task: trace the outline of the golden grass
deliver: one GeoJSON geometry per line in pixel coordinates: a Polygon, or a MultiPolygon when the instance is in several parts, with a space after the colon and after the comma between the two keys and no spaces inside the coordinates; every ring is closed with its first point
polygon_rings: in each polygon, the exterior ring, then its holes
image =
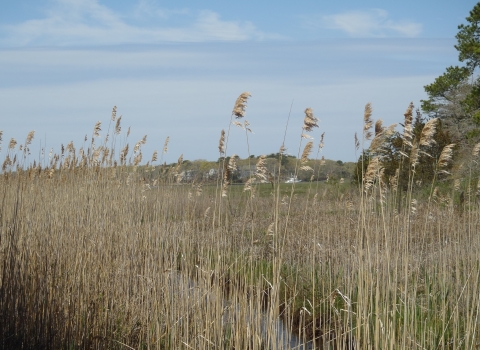
{"type": "MultiPolygon", "coordinates": [[[[323,349],[475,349],[480,346],[479,326],[480,298],[480,213],[474,190],[467,191],[460,202],[460,189],[471,185],[477,178],[458,180],[451,187],[437,186],[431,197],[415,190],[413,173],[408,193],[401,193],[394,178],[389,186],[381,181],[381,160],[371,161],[361,189],[345,184],[293,184],[288,196],[283,193],[279,181],[268,174],[281,172],[281,159],[275,169],[268,169],[264,156],[259,158],[256,171],[251,178],[264,181],[269,177],[273,184],[248,183],[249,191],[260,190],[264,195],[226,190],[230,180],[228,173],[235,171],[235,156],[231,157],[215,190],[196,184],[182,183],[182,155],[173,168],[163,167],[158,176],[152,177],[151,166],[140,166],[141,147],[147,137],[136,143],[133,158],[128,155],[128,143],[116,151],[114,147],[95,146],[94,140],[100,136],[101,123],[96,123],[90,148],[77,151],[72,144],[45,164],[18,165],[16,144],[10,143],[0,180],[0,348],[193,349],[283,349],[310,340],[312,347],[323,349]]],[[[451,145],[443,151],[438,167],[444,167],[451,158],[451,145]]],[[[365,133],[371,133],[371,105],[365,108],[365,133]]],[[[305,165],[313,145],[309,140],[299,162],[305,165]]],[[[121,134],[115,107],[112,116],[114,135],[121,134]]],[[[221,154],[226,148],[228,139],[222,130],[219,148],[221,154]]],[[[302,131],[311,131],[317,121],[306,111],[309,124],[302,131]]],[[[405,161],[410,169],[419,158],[405,161]]],[[[244,112],[245,95],[237,109],[244,112]]],[[[33,135],[23,145],[23,149],[31,143],[33,135]]],[[[425,142],[432,136],[425,130],[425,142]]],[[[167,151],[168,138],[162,153],[167,151]]]]}

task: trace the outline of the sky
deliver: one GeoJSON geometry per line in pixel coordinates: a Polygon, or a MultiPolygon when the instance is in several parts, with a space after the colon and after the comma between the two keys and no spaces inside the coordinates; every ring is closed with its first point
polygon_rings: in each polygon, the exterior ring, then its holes
{"type": "Polygon", "coordinates": [[[3,132],[3,156],[6,151],[6,144],[12,137],[22,142],[30,130],[36,131],[32,149],[57,150],[71,141],[78,147],[83,145],[85,135],[91,136],[95,122],[102,121],[102,138],[107,134],[112,107],[117,105],[117,116],[122,115],[122,132],[131,127],[131,133],[126,141],[132,145],[148,134],[143,150],[145,160],[156,150],[161,151],[165,138],[170,135],[169,149],[163,160],[174,163],[181,153],[185,159],[217,160],[220,131],[228,128],[234,103],[240,92],[251,92],[245,117],[253,132],[247,138],[244,131],[234,126],[230,132],[227,153],[243,157],[277,152],[284,140],[289,153],[297,156],[305,108],[310,107],[320,122],[312,135],[317,143],[325,131],[325,146],[322,153],[327,159],[353,161],[359,156],[354,147],[354,132],[361,133],[364,105],[372,102],[374,119],[382,119],[385,125],[402,122],[403,114],[412,100],[417,107],[426,97],[423,86],[432,83],[448,66],[460,64],[455,49],[457,26],[464,22],[476,1],[353,1],[333,2],[307,0],[287,1],[249,1],[236,2],[215,0],[198,1],[118,0],[26,0],[3,2],[0,16],[0,128],[3,132]]]}

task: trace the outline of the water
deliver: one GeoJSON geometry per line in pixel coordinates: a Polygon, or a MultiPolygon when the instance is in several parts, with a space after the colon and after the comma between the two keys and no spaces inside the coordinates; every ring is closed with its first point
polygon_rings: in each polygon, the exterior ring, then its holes
{"type": "MultiPolygon", "coordinates": [[[[267,314],[262,311],[252,314],[241,312],[239,306],[235,306],[228,300],[222,299],[221,303],[223,307],[227,311],[223,313],[223,321],[224,325],[233,322],[240,317],[244,317],[244,320],[247,324],[260,329],[259,333],[263,343],[266,344],[268,339],[268,330],[273,328],[276,336],[276,349],[285,349],[308,350],[313,349],[313,342],[304,342],[289,331],[280,318],[277,318],[272,325],[267,314]]],[[[217,297],[207,288],[203,288],[198,284],[176,271],[169,272],[169,283],[171,295],[175,295],[177,299],[181,300],[187,298],[187,304],[191,305],[206,301],[215,302],[217,297]]],[[[180,318],[177,322],[183,322],[180,318]]]]}

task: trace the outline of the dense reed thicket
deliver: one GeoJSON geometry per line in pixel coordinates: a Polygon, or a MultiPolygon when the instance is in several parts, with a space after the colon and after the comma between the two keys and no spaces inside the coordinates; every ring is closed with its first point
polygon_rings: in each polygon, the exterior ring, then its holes
{"type": "MultiPolygon", "coordinates": [[[[382,156],[374,157],[393,128],[376,127],[374,136],[371,106],[367,105],[364,116],[364,131],[358,146],[373,137],[370,148],[372,156],[359,184],[301,183],[281,184],[277,174],[281,173],[281,159],[274,170],[265,166],[265,157],[258,157],[255,171],[243,186],[230,186],[230,174],[235,168],[235,156],[220,164],[217,185],[181,182],[182,156],[175,167],[158,166],[152,177],[157,151],[145,166],[141,149],[146,137],[135,144],[131,155],[114,108],[109,138],[99,139],[100,123],[96,124],[89,144],[78,150],[72,143],[46,160],[26,163],[33,132],[20,147],[13,138],[6,147],[0,183],[0,347],[34,349],[284,349],[293,348],[346,349],[476,349],[480,347],[479,324],[480,300],[480,212],[477,199],[477,159],[480,146],[474,147],[468,166],[470,176],[462,179],[450,174],[420,188],[415,184],[415,169],[421,152],[427,153],[435,128],[435,119],[426,124],[419,140],[413,139],[410,127],[412,105],[406,113],[401,164],[396,178],[383,177],[382,156]],[[406,190],[398,186],[400,175],[408,185],[406,190]]],[[[307,164],[313,153],[317,159],[323,146],[323,134],[317,147],[310,136],[318,125],[311,109],[307,109],[301,130],[297,171],[311,171],[313,181],[317,170],[307,164]]],[[[247,148],[250,123],[235,121],[244,117],[249,93],[242,94],[236,102],[230,120],[245,131],[247,148]]],[[[452,159],[453,144],[434,160],[438,175],[452,159]]],[[[229,129],[220,135],[219,156],[233,153],[228,148],[229,129]]]]}

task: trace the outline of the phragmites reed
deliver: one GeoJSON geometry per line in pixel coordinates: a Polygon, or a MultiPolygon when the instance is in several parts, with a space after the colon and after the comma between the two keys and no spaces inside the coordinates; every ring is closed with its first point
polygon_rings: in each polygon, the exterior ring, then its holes
{"type": "Polygon", "coordinates": [[[67,144],[66,148],[67,152],[72,153],[76,152],[75,151],[75,148],[72,140],[71,142],[67,144]]]}
{"type": "Polygon", "coordinates": [[[17,143],[17,141],[13,138],[12,137],[9,143],[8,149],[14,149],[17,143]]]}
{"type": "Polygon", "coordinates": [[[357,135],[356,131],[354,135],[354,140],[355,150],[358,150],[360,146],[360,144],[359,140],[357,136],[357,135]]]}
{"type": "Polygon", "coordinates": [[[134,166],[138,166],[140,163],[142,159],[142,154],[140,151],[134,158],[134,166]]]}
{"type": "Polygon", "coordinates": [[[221,133],[220,139],[219,141],[219,145],[218,147],[220,155],[223,155],[225,152],[225,132],[222,128],[221,133]]]}
{"type": "Polygon", "coordinates": [[[120,116],[116,121],[115,130],[115,134],[118,135],[120,134],[121,130],[121,122],[122,116],[120,116]]]}
{"type": "Polygon", "coordinates": [[[162,154],[166,154],[168,150],[169,139],[170,139],[168,135],[167,137],[164,144],[162,154]]]}
{"type": "Polygon", "coordinates": [[[94,137],[100,137],[99,131],[100,133],[101,129],[101,121],[99,121],[95,124],[94,131],[94,137]]]}
{"type": "MultiPolygon", "coordinates": [[[[480,143],[477,143],[474,147],[472,151],[472,155],[473,157],[477,157],[479,155],[480,151],[480,143]]],[[[0,142],[1,140],[1,131],[0,133],[0,142]]]]}
{"type": "Polygon", "coordinates": [[[381,125],[381,122],[378,128],[378,133],[377,130],[377,122],[375,125],[375,129],[376,133],[374,138],[373,139],[369,148],[369,150],[373,153],[377,152],[385,143],[388,137],[389,137],[393,134],[395,130],[396,124],[393,124],[386,128],[381,125]]]}
{"type": "Polygon", "coordinates": [[[140,141],[136,143],[133,150],[133,153],[136,154],[140,151],[141,143],[141,141],[140,141]]]}
{"type": "Polygon", "coordinates": [[[233,167],[235,163],[231,164],[229,163],[231,162],[233,157],[231,157],[229,162],[227,163],[225,163],[223,175],[222,195],[222,197],[226,197],[228,192],[227,190],[229,185],[230,185],[230,180],[232,172],[231,170],[233,167]]]}
{"type": "Polygon", "coordinates": [[[427,121],[422,131],[419,144],[421,146],[427,146],[425,147],[431,146],[431,145],[436,142],[433,140],[434,133],[435,134],[437,122],[437,118],[434,118],[428,121],[427,121]]]}
{"type": "Polygon", "coordinates": [[[453,150],[453,146],[454,148],[455,144],[449,144],[444,147],[440,155],[438,162],[438,166],[442,168],[447,166],[452,158],[453,150]]]}
{"type": "Polygon", "coordinates": [[[322,150],[324,146],[324,137],[325,133],[324,131],[321,135],[321,138],[319,144],[319,150],[322,150]]]}
{"type": "Polygon", "coordinates": [[[364,181],[365,185],[365,191],[369,190],[373,184],[376,177],[380,169],[380,160],[378,156],[371,159],[371,160],[368,165],[365,175],[364,181]]]}
{"type": "Polygon", "coordinates": [[[236,171],[237,169],[236,158],[239,157],[235,154],[233,154],[230,158],[228,164],[228,169],[232,172],[236,171]]]}
{"type": "Polygon", "coordinates": [[[129,144],[126,144],[122,150],[121,149],[120,156],[120,162],[121,164],[125,164],[127,155],[129,151],[129,144]]]}
{"type": "Polygon", "coordinates": [[[115,121],[116,117],[117,110],[117,106],[114,106],[112,110],[111,119],[113,121],[115,121]]]}
{"type": "Polygon", "coordinates": [[[255,177],[256,177],[260,180],[265,180],[266,182],[267,178],[268,170],[266,166],[266,157],[265,155],[261,155],[258,160],[256,166],[255,177]]]}
{"type": "Polygon", "coordinates": [[[177,164],[173,172],[175,178],[177,183],[181,182],[183,176],[182,175],[179,171],[180,171],[181,164],[183,163],[183,154],[181,154],[177,161],[177,164]]]}
{"type": "Polygon", "coordinates": [[[1,150],[1,144],[3,140],[2,138],[3,136],[3,132],[4,131],[0,130],[0,152],[1,150]]]}
{"type": "Polygon", "coordinates": [[[390,178],[390,185],[393,191],[397,191],[398,187],[399,171],[401,169],[397,168],[395,174],[395,175],[390,178]]]}
{"type": "Polygon", "coordinates": [[[127,138],[130,134],[130,126],[127,131],[127,138]]]}
{"type": "Polygon", "coordinates": [[[311,132],[312,131],[314,127],[318,127],[318,123],[317,125],[318,120],[313,114],[313,109],[311,108],[306,108],[304,112],[305,112],[304,124],[302,128],[307,132],[311,132]]]}
{"type": "Polygon", "coordinates": [[[413,112],[414,106],[412,101],[404,114],[405,119],[404,120],[404,125],[403,141],[404,145],[406,145],[412,148],[413,130],[412,124],[413,120],[413,112]]]}
{"type": "Polygon", "coordinates": [[[34,135],[35,131],[33,130],[29,132],[27,136],[25,144],[26,146],[30,145],[34,137],[34,135]]]}
{"type": "Polygon", "coordinates": [[[248,92],[243,92],[237,99],[234,106],[232,113],[232,114],[236,116],[236,118],[243,118],[245,115],[245,111],[248,98],[252,95],[248,92]]]}
{"type": "Polygon", "coordinates": [[[252,177],[248,179],[245,183],[243,191],[245,192],[246,191],[250,191],[252,190],[252,186],[255,180],[255,179],[256,178],[252,177]]]}
{"type": "Polygon", "coordinates": [[[386,129],[383,126],[383,121],[382,119],[378,119],[375,123],[375,136],[376,136],[384,131],[386,129]]]}
{"type": "Polygon", "coordinates": [[[311,141],[309,141],[306,145],[303,151],[301,158],[301,163],[302,165],[306,163],[311,152],[313,147],[313,142],[311,141]]]}
{"type": "Polygon", "coordinates": [[[153,163],[154,162],[158,160],[158,152],[159,151],[155,150],[152,156],[151,162],[153,163]]]}
{"type": "Polygon", "coordinates": [[[369,141],[372,136],[372,132],[370,130],[373,124],[373,120],[371,119],[372,111],[371,103],[367,103],[365,107],[364,114],[364,131],[363,129],[365,139],[369,141]]]}
{"type": "Polygon", "coordinates": [[[313,170],[311,167],[306,165],[309,156],[312,150],[313,146],[313,141],[309,141],[306,145],[303,151],[301,158],[301,165],[300,170],[308,171],[313,170]]]}
{"type": "Polygon", "coordinates": [[[140,143],[144,145],[145,144],[146,144],[147,139],[147,135],[144,135],[144,136],[140,142],[140,143]]]}
{"type": "Polygon", "coordinates": [[[419,147],[417,142],[414,142],[410,153],[410,166],[411,164],[412,168],[415,168],[418,163],[419,157],[419,147]]]}

